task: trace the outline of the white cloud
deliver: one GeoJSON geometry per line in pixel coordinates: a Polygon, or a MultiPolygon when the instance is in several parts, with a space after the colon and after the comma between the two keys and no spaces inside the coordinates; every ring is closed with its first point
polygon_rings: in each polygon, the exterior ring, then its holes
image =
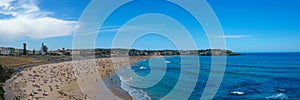
{"type": "Polygon", "coordinates": [[[1,0],[0,3],[0,7],[3,7],[3,9],[8,9],[9,5],[10,7],[10,2],[14,1],[12,0],[1,0]]]}
{"type": "Polygon", "coordinates": [[[37,4],[38,3],[34,0],[1,0],[0,3],[0,15],[8,15],[12,16],[12,18],[6,19],[0,19],[0,40],[3,40],[8,41],[21,38],[25,38],[38,39],[55,37],[64,36],[72,34],[75,28],[77,22],[73,21],[61,20],[61,19],[49,17],[47,15],[53,12],[41,11],[37,4]]]}
{"type": "MultiPolygon", "coordinates": [[[[82,30],[77,30],[77,32],[76,36],[92,35],[91,34],[93,35],[98,32],[101,33],[108,33],[121,31],[124,32],[129,32],[146,31],[152,31],[161,30],[161,28],[160,27],[164,25],[160,24],[146,24],[144,25],[135,25],[119,26],[102,26],[101,28],[97,27],[90,27],[86,29],[82,30]]],[[[77,28],[79,27],[81,26],[77,26],[77,28]]]]}
{"type": "Polygon", "coordinates": [[[73,25],[76,23],[74,22],[66,21],[52,18],[48,17],[45,17],[32,19],[24,17],[20,18],[16,18],[4,20],[0,20],[0,37],[4,37],[6,39],[14,39],[24,37],[28,37],[32,39],[36,39],[47,38],[52,37],[63,36],[71,34],[74,28],[73,25]]]}
{"type": "Polygon", "coordinates": [[[162,24],[145,24],[143,25],[135,25],[119,26],[105,26],[100,29],[102,33],[103,32],[110,32],[121,31],[126,32],[139,31],[143,31],[147,30],[150,31],[161,30],[161,27],[166,25],[162,24]]]}
{"type": "Polygon", "coordinates": [[[207,36],[217,38],[223,38],[232,39],[245,38],[253,38],[253,36],[249,35],[217,35],[211,34],[207,34],[207,36]]]}

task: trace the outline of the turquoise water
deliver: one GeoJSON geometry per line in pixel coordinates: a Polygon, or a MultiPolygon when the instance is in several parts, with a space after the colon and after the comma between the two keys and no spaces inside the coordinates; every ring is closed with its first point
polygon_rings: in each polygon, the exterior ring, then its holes
{"type": "MultiPolygon", "coordinates": [[[[246,53],[241,56],[231,56],[227,57],[227,62],[225,71],[223,79],[219,89],[213,99],[300,99],[300,53],[246,53]],[[233,93],[235,92],[241,93],[242,94],[233,93]]],[[[133,86],[129,86],[122,82],[122,88],[128,91],[133,96],[138,99],[160,99],[165,96],[169,94],[175,86],[178,81],[180,74],[185,74],[184,80],[179,80],[188,83],[196,79],[197,83],[189,96],[189,100],[200,99],[204,89],[210,73],[211,63],[211,57],[206,56],[202,57],[194,56],[182,56],[181,58],[177,56],[163,58],[167,61],[167,66],[165,75],[158,83],[151,87],[145,88],[138,88],[133,86]],[[182,72],[181,71],[182,64],[185,64],[185,66],[189,69],[182,72]],[[200,65],[196,64],[197,57],[198,59],[199,57],[200,65]],[[188,77],[197,76],[198,74],[198,79],[188,77]],[[199,75],[195,69],[197,70],[200,66],[199,75]],[[185,62],[181,62],[181,59],[186,59],[185,62]]],[[[159,65],[153,65],[159,67],[149,67],[149,59],[143,60],[133,64],[130,67],[132,71],[136,74],[140,76],[148,76],[151,72],[151,68],[160,68],[159,65]]],[[[182,95],[191,91],[181,87],[178,91],[180,91],[178,95],[172,97],[172,99],[176,99],[182,95]]],[[[143,82],[148,83],[147,80],[143,82]]]]}

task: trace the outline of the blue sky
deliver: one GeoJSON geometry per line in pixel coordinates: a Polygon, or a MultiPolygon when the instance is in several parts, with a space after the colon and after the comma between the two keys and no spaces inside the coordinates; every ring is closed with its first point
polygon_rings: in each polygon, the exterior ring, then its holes
{"type": "MultiPolygon", "coordinates": [[[[224,31],[227,48],[234,51],[243,52],[296,52],[300,51],[300,22],[300,0],[208,0],[208,2],[215,12],[224,31]]],[[[85,7],[89,4],[90,0],[0,0],[0,46],[5,46],[21,48],[23,42],[27,43],[29,49],[39,49],[42,43],[48,45],[50,49],[67,48],[72,48],[73,34],[76,25],[85,7]]],[[[150,1],[155,3],[155,5],[145,4],[141,3],[136,6],[141,9],[125,8],[118,13],[113,14],[105,24],[104,32],[98,35],[96,45],[96,47],[102,47],[106,48],[111,47],[111,42],[116,33],[116,28],[120,28],[119,23],[128,17],[128,18],[136,13],[142,12],[154,6],[162,6],[164,11],[169,12],[169,16],[182,18],[183,22],[190,23],[189,25],[184,24],[191,32],[193,38],[199,49],[210,48],[207,38],[201,27],[194,24],[192,18],[182,10],[158,1],[150,1]]],[[[153,34],[147,35],[139,39],[134,43],[133,48],[144,49],[175,49],[174,44],[168,39],[158,35],[153,34]]],[[[161,26],[166,30],[173,30],[175,35],[180,35],[180,33],[176,33],[177,29],[170,23],[166,23],[155,21],[156,19],[146,21],[127,27],[130,31],[147,30],[161,30],[161,26]]]]}

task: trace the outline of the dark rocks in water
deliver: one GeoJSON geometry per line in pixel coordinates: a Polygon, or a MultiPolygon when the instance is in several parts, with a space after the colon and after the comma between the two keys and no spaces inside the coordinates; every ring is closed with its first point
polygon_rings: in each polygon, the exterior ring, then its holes
{"type": "Polygon", "coordinates": [[[277,89],[277,92],[285,92],[287,90],[285,89],[277,89]]]}

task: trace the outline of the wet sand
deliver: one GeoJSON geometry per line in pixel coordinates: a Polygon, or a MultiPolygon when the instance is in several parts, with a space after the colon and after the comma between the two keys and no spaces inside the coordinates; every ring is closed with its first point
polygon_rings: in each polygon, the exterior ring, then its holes
{"type": "Polygon", "coordinates": [[[117,96],[125,100],[133,100],[133,98],[129,95],[127,91],[123,90],[121,87],[121,81],[119,77],[118,78],[117,74],[111,74],[110,76],[105,78],[104,81],[106,85],[112,92],[113,93],[117,96]]]}

